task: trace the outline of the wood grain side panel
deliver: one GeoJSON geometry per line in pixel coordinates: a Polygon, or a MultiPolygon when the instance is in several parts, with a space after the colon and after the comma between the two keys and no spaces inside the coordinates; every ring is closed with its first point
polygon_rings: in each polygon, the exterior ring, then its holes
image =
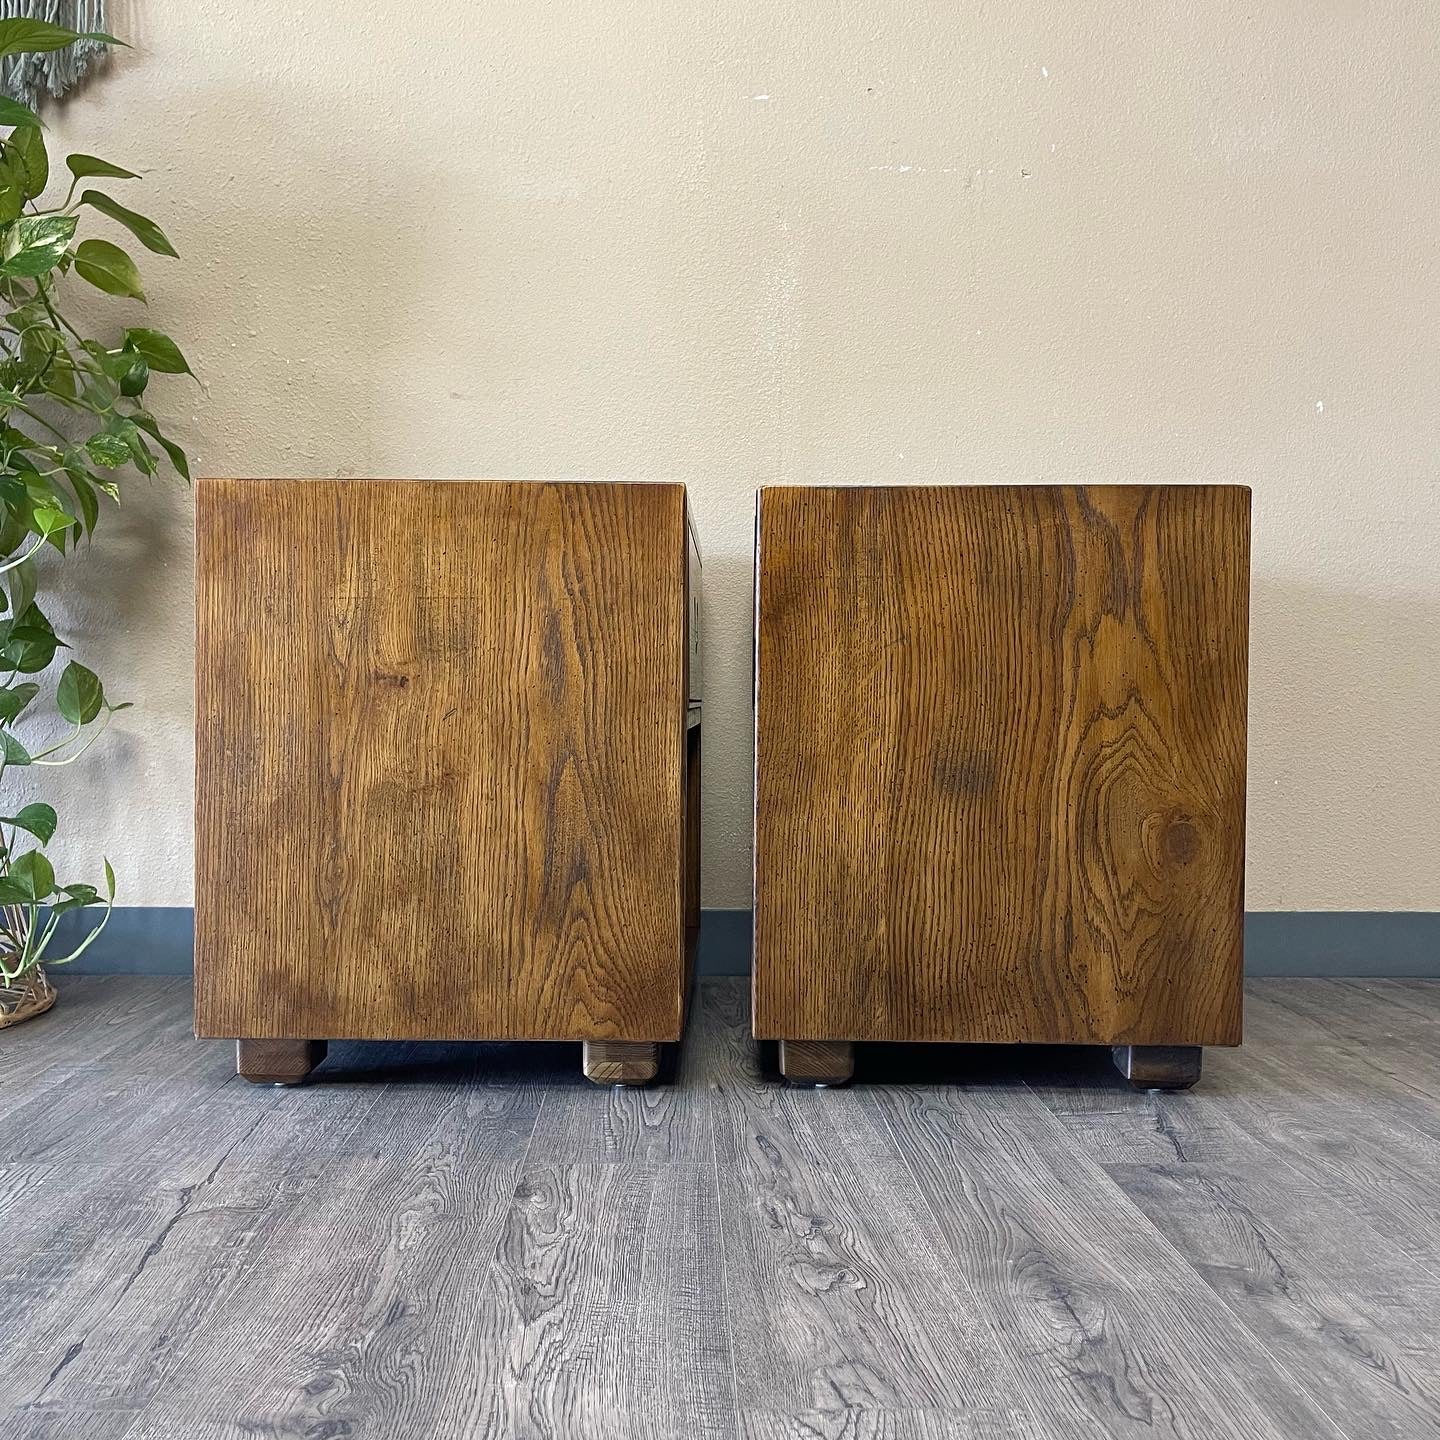
{"type": "Polygon", "coordinates": [[[197,525],[197,1029],[206,1035],[664,1040],[678,1038],[682,999],[681,836],[685,690],[683,487],[380,481],[243,481],[201,481],[197,525]]]}
{"type": "Polygon", "coordinates": [[[756,1034],[771,1038],[1226,1044],[1239,1043],[1243,874],[1249,495],[1241,487],[768,489],[761,494],[757,644],[756,1034]]]}

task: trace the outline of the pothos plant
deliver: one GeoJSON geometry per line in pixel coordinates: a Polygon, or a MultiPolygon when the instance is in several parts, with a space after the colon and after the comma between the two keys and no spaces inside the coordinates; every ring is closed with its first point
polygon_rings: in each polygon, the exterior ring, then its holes
{"type": "MultiPolygon", "coordinates": [[[[165,462],[188,481],[188,462],[144,404],[151,375],[192,373],[178,346],[155,328],[117,324],[110,340],[89,337],[67,318],[61,296],[76,279],[126,304],[145,301],[140,272],[128,251],[104,237],[77,238],[82,222],[105,216],[155,255],[177,254],[158,226],[87,182],[134,181],[136,173],[89,154],[66,155],[68,186],[58,203],[43,203],[55,194],[43,125],[37,114],[13,98],[0,99],[0,222],[0,535],[0,782],[13,768],[68,766],[89,748],[116,710],[96,673],[72,658],[55,674],[51,664],[65,645],[37,600],[37,562],[44,551],[63,558],[92,536],[109,505],[120,502],[122,477],[133,470],[152,477],[165,462]],[[41,693],[53,678],[53,707],[63,725],[42,718],[41,693]]],[[[59,883],[45,851],[57,831],[57,812],[48,804],[5,805],[1,799],[0,834],[0,983],[12,983],[40,964],[71,961],[93,941],[109,918],[115,891],[113,868],[103,861],[104,885],[59,883]],[[99,923],[69,955],[48,955],[62,914],[102,906],[99,923]]],[[[117,44],[111,36],[78,33],[36,19],[0,19],[0,56],[58,50],[82,37],[117,44]]]]}

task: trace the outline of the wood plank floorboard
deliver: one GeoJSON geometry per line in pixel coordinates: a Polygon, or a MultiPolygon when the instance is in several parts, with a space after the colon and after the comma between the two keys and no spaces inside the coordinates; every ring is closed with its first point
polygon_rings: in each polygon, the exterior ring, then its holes
{"type": "Polygon", "coordinates": [[[985,1329],[968,1288],[956,1278],[926,1205],[918,1202],[902,1156],[881,1127],[869,1123],[864,1091],[789,1089],[756,1075],[743,1006],[715,1008],[722,1044],[716,1047],[714,1117],[716,1163],[731,1193],[722,1225],[739,1392],[755,1411],[782,1414],[847,1410],[909,1411],[984,1410],[1009,1393],[1011,1377],[999,1338],[985,1329]]]}
{"type": "Polygon", "coordinates": [[[1434,1364],[1413,1364],[1402,1341],[1387,1333],[1391,1320],[1440,1315],[1440,1288],[1415,1285],[1406,1265],[1361,1230],[1337,1231],[1334,1201],[1322,1192],[1306,1192],[1268,1173],[1201,1164],[1110,1168],[1109,1174],[1173,1244],[1239,1320],[1291,1375],[1302,1376],[1318,1407],[1344,1424],[1346,1417],[1366,1417],[1365,1434],[1386,1440],[1440,1433],[1440,1397],[1434,1364]]]}
{"type": "Polygon", "coordinates": [[[1018,1421],[1014,1410],[1006,1408],[998,1410],[974,1411],[965,1414],[915,1411],[823,1411],[797,1415],[778,1415],[752,1411],[741,1413],[741,1440],[1018,1440],[1034,1433],[1018,1421]]]}
{"type": "Polygon", "coordinates": [[[133,1412],[98,1412],[86,1414],[68,1410],[57,1411],[28,1408],[20,1410],[0,1410],[0,1440],[124,1440],[138,1418],[133,1412]]]}
{"type": "Polygon", "coordinates": [[[632,1440],[980,1440],[1144,1436],[1149,1440],[1403,1440],[1440,1433],[1440,982],[1271,980],[1250,983],[1245,1047],[1207,1053],[1200,1087],[1183,1095],[1132,1092],[1098,1050],[860,1046],[851,1089],[784,1088],[750,1038],[744,981],[704,981],[672,1085],[600,1090],[580,1078],[578,1046],[334,1045],[310,1084],[290,1091],[237,1080],[230,1046],[191,1039],[187,980],[63,976],[56,1010],[0,1037],[0,1374],[0,1440],[632,1440]]]}
{"type": "Polygon", "coordinates": [[[1058,1119],[1048,1145],[985,1113],[972,1111],[963,1092],[895,1089],[876,1096],[943,1231],[951,1254],[997,1331],[1012,1336],[1021,1392],[1032,1400],[1051,1432],[1073,1438],[1098,1434],[1118,1436],[1334,1436],[1339,1433],[1244,1328],[1227,1313],[1208,1286],[1081,1149],[1069,1143],[1058,1119]]]}

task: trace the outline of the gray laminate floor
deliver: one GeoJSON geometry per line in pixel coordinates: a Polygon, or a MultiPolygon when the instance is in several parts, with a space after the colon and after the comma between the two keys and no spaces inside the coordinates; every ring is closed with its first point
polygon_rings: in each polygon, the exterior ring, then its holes
{"type": "Polygon", "coordinates": [[[580,1080],[578,1047],[335,1046],[313,1086],[257,1090],[233,1077],[228,1046],[190,1039],[187,981],[70,978],[53,1014],[0,1037],[0,1436],[88,1440],[206,1440],[210,1437],[424,1437],[854,1437],[858,1440],[1128,1436],[1379,1440],[1440,1435],[1440,982],[1264,981],[1251,986],[1246,1048],[1208,1054],[1201,1089],[1178,1098],[1130,1093],[1095,1051],[861,1050],[859,1083],[847,1091],[789,1091],[759,1077],[740,982],[707,983],[675,1086],[600,1092],[580,1080]]]}

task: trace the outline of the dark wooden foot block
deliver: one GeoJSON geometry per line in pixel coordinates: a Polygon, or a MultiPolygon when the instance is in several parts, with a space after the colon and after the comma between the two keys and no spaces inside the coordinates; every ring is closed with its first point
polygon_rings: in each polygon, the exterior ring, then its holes
{"type": "Polygon", "coordinates": [[[1187,1090],[1199,1081],[1201,1071],[1202,1048],[1197,1046],[1114,1046],[1113,1053],[1116,1066],[1136,1089],[1187,1090]]]}
{"type": "Polygon", "coordinates": [[[841,1041],[781,1040],[779,1044],[779,1069],[786,1080],[800,1084],[827,1085],[843,1085],[852,1078],[854,1069],[854,1048],[852,1043],[841,1041]]]}
{"type": "Polygon", "coordinates": [[[583,1068],[586,1078],[598,1085],[644,1085],[655,1079],[659,1064],[659,1045],[653,1042],[592,1041],[583,1043],[583,1068]]]}
{"type": "Polygon", "coordinates": [[[324,1058],[327,1052],[327,1042],[318,1040],[272,1039],[241,1039],[236,1041],[237,1053],[237,1072],[251,1083],[292,1085],[301,1083],[324,1058]]]}

